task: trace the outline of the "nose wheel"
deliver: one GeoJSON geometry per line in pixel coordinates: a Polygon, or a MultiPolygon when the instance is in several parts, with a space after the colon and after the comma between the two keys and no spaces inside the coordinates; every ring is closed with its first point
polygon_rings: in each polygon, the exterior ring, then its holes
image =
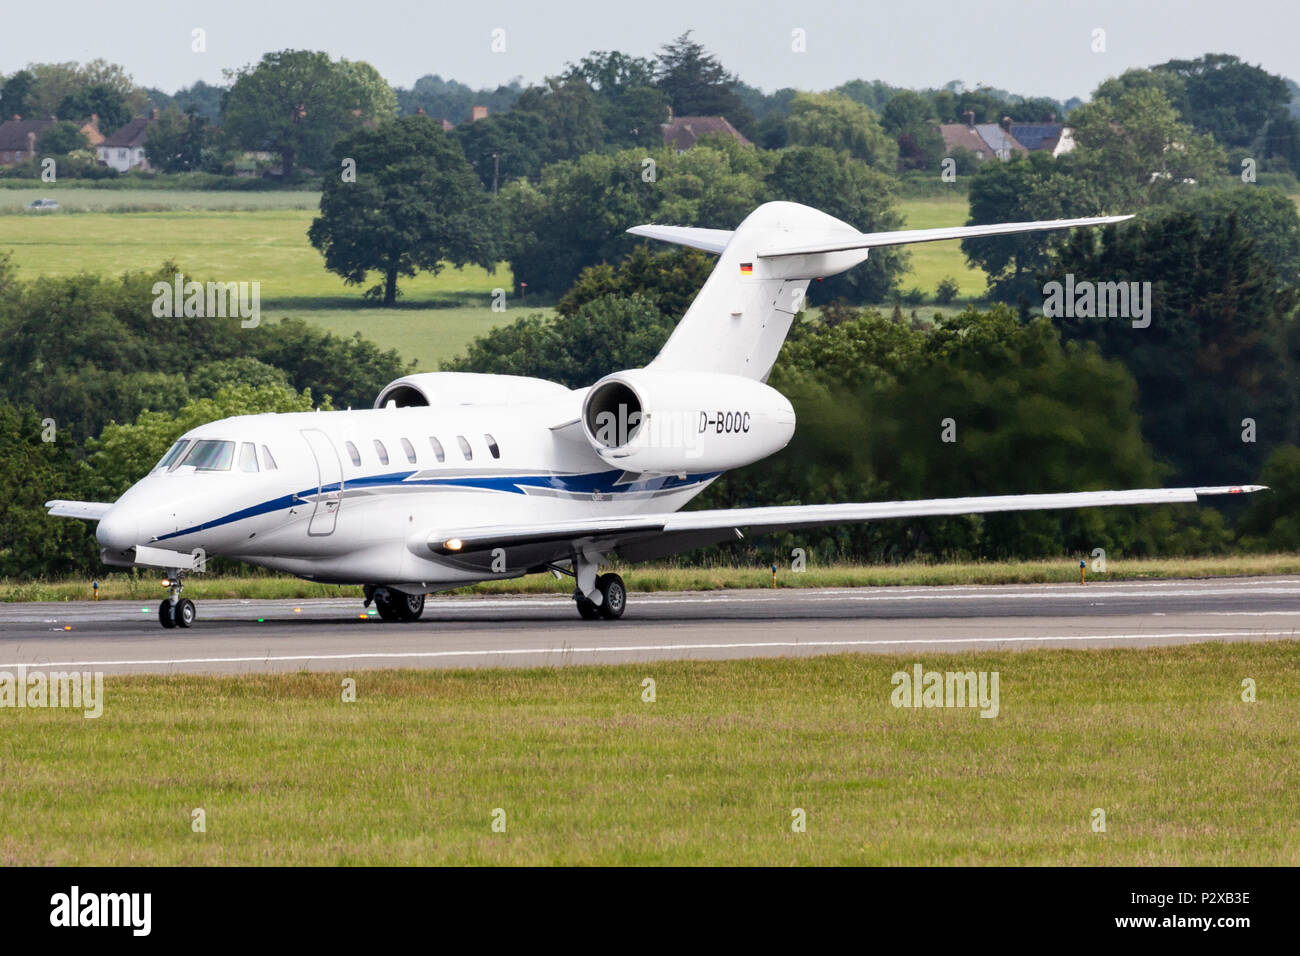
{"type": "Polygon", "coordinates": [[[169,597],[163,600],[159,607],[159,620],[162,627],[166,629],[191,627],[196,619],[196,606],[192,600],[180,597],[183,586],[180,573],[176,572],[166,582],[171,593],[169,597]]]}

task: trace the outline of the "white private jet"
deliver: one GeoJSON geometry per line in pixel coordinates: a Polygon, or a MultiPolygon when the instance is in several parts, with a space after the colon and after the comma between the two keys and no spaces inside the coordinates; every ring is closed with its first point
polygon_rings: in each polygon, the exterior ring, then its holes
{"type": "Polygon", "coordinates": [[[183,577],[212,556],[223,556],[322,582],[362,585],[385,621],[414,621],[422,615],[426,594],[482,581],[548,571],[574,576],[576,608],[585,619],[622,617],[628,596],[619,574],[598,572],[611,554],[633,563],[742,537],[741,529],[772,531],[888,518],[1196,501],[1201,496],[1257,491],[1259,486],[1154,489],[689,511],[679,511],[723,472],[759,461],[783,448],[793,436],[796,418],[789,400],[765,384],[810,280],[842,272],[864,261],[873,247],[1105,224],[1131,218],[1124,216],[868,233],[807,206],[775,201],[758,207],[733,231],[657,225],[634,226],[629,233],[718,253],[718,264],[657,357],[645,368],[613,372],[584,390],[527,377],[440,372],[409,375],[388,384],[368,410],[238,416],[206,424],[183,435],[150,472],[113,503],[49,501],[49,514],[98,521],[97,536],[106,565],[162,568],[170,594],[158,608],[162,627],[192,626],[195,604],[181,596],[183,577]]]}

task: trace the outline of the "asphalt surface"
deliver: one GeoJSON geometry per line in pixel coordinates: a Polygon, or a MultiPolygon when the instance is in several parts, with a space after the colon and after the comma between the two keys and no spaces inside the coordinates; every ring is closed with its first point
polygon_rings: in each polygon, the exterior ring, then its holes
{"type": "Polygon", "coordinates": [[[568,597],[553,596],[430,597],[421,622],[385,625],[351,600],[198,602],[197,624],[189,630],[163,630],[157,622],[157,602],[0,603],[0,670],[22,665],[93,669],[111,673],[232,673],[401,667],[560,666],[569,664],[808,655],[849,652],[936,653],[990,649],[1138,647],[1212,641],[1296,640],[1300,633],[1300,579],[1276,577],[1045,585],[783,590],[632,594],[623,620],[582,622],[568,597]]]}

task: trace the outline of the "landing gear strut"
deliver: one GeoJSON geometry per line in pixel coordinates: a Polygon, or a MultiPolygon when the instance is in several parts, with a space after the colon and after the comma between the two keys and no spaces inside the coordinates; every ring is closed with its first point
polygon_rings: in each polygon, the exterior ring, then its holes
{"type": "Polygon", "coordinates": [[[573,596],[580,616],[585,620],[594,620],[600,618],[615,620],[622,617],[626,607],[627,594],[624,582],[618,574],[612,573],[597,575],[596,571],[604,556],[583,551],[574,555],[572,573],[577,581],[573,596]]]}
{"type": "Polygon", "coordinates": [[[159,607],[159,620],[162,627],[168,629],[177,627],[188,628],[192,626],[196,617],[196,608],[193,601],[180,596],[183,589],[182,572],[175,569],[166,581],[171,595],[162,601],[159,607]]]}

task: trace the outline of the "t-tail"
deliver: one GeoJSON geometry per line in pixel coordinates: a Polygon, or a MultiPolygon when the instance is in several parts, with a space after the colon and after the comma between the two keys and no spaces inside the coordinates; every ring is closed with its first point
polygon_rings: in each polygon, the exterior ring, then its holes
{"type": "Polygon", "coordinates": [[[1109,224],[1131,219],[1131,215],[865,233],[817,209],[791,202],[770,202],[755,209],[734,231],[661,225],[640,225],[627,232],[719,254],[716,267],[650,367],[667,371],[713,372],[767,380],[796,313],[802,308],[809,281],[841,273],[866,260],[872,248],[905,244],[1109,224]]]}

